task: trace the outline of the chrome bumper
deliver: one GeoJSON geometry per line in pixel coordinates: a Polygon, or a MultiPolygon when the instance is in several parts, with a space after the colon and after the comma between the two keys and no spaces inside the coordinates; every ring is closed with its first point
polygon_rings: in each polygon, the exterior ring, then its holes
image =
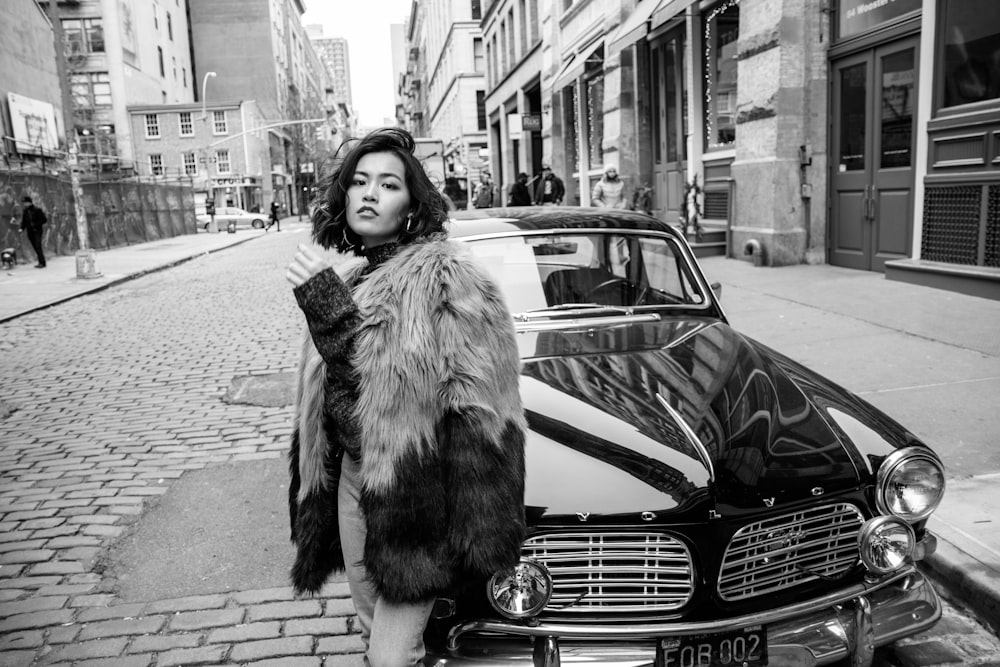
{"type": "Polygon", "coordinates": [[[643,667],[653,665],[655,638],[721,632],[757,625],[768,626],[768,665],[801,667],[830,664],[846,658],[857,667],[871,664],[875,648],[929,628],[939,619],[942,610],[936,592],[920,573],[912,568],[877,581],[855,585],[822,597],[755,614],[720,621],[693,623],[671,623],[629,626],[589,626],[546,624],[531,626],[496,621],[473,621],[461,624],[451,630],[447,654],[429,655],[423,664],[436,667],[531,665],[535,667],[553,667],[584,663],[589,667],[643,667]]]}

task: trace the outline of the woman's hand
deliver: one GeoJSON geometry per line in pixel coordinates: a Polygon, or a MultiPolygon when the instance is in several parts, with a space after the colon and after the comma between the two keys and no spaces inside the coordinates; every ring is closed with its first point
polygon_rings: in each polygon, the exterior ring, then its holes
{"type": "Polygon", "coordinates": [[[330,267],[331,266],[314,251],[305,245],[299,243],[297,252],[292,262],[290,263],[286,272],[286,278],[296,287],[301,286],[313,276],[330,267]]]}

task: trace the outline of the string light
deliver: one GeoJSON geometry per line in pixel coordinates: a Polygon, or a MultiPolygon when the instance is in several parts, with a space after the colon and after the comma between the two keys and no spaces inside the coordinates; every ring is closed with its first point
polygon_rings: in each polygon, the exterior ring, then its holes
{"type": "Polygon", "coordinates": [[[705,23],[704,37],[705,45],[705,96],[706,104],[705,109],[707,134],[710,146],[723,146],[727,142],[716,142],[714,123],[715,114],[713,112],[712,102],[713,98],[712,91],[712,84],[714,68],[711,59],[713,49],[712,44],[712,30],[716,17],[734,7],[739,5],[740,0],[727,0],[711,11],[705,23]]]}

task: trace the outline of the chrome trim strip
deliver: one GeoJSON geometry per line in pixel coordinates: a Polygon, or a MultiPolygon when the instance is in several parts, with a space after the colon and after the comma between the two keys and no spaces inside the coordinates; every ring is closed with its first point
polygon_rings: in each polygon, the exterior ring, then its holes
{"type": "Polygon", "coordinates": [[[710,454],[705,446],[680,414],[668,402],[660,393],[656,393],[656,397],[661,404],[680,427],[690,443],[698,453],[702,463],[709,473],[709,482],[714,484],[716,479],[714,468],[710,454]]]}
{"type": "Polygon", "coordinates": [[[480,632],[539,637],[558,637],[564,639],[631,639],[725,632],[751,626],[775,623],[844,603],[880,590],[909,577],[917,576],[922,579],[913,566],[909,566],[899,572],[880,581],[859,583],[823,596],[775,609],[717,621],[652,624],[629,626],[582,626],[541,623],[531,626],[488,620],[467,621],[452,628],[449,633],[447,647],[449,651],[456,651],[461,635],[480,632]]]}
{"type": "MultiPolygon", "coordinates": [[[[514,317],[514,325],[516,333],[552,330],[569,330],[574,329],[587,330],[599,327],[621,325],[637,322],[646,322],[661,321],[661,316],[655,313],[620,314],[612,316],[592,317],[580,319],[568,318],[540,321],[527,321],[514,317]]],[[[566,312],[550,311],[548,315],[558,315],[566,312]]]]}

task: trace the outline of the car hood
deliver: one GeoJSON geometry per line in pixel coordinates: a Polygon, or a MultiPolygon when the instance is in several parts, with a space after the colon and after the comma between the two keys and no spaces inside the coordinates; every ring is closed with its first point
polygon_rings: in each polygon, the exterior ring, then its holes
{"type": "Polygon", "coordinates": [[[518,333],[523,363],[521,391],[528,421],[526,501],[530,523],[590,522],[695,521],[748,513],[857,488],[863,469],[853,445],[816,404],[820,385],[828,395],[830,384],[715,319],[689,319],[601,326],[569,325],[563,329],[518,333]]]}

